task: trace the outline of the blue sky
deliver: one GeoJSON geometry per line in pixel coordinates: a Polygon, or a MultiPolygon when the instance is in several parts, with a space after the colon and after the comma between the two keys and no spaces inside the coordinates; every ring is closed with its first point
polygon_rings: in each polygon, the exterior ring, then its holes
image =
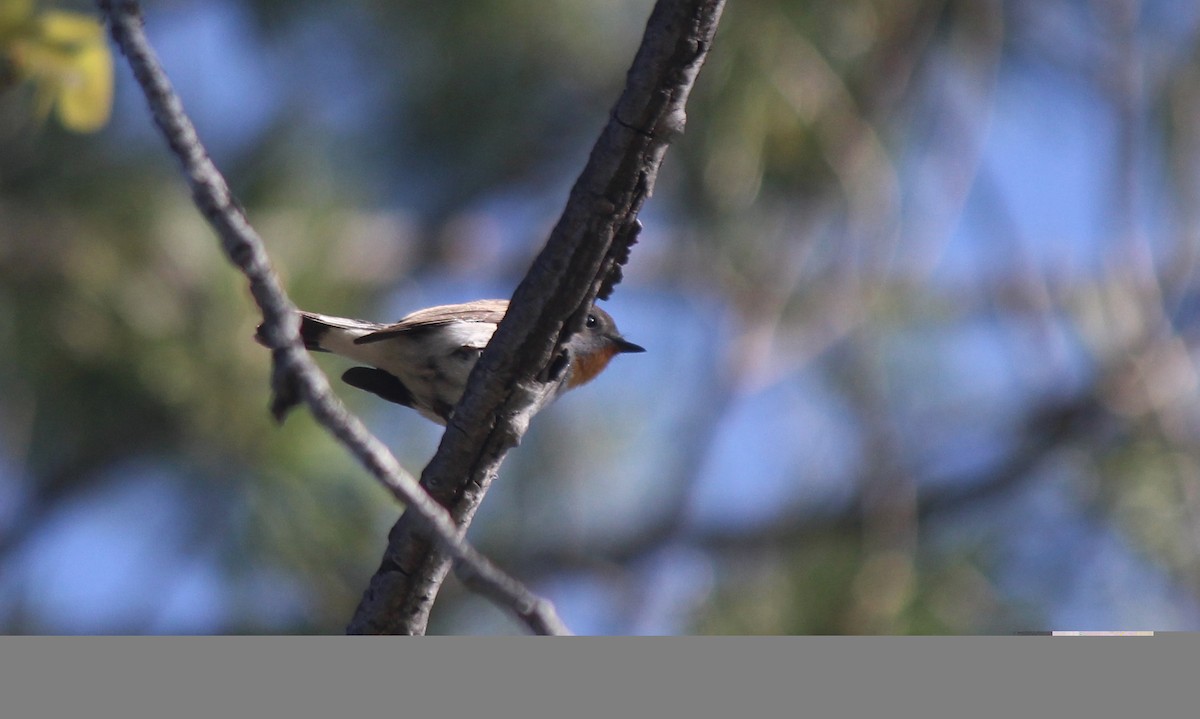
{"type": "MultiPolygon", "coordinates": [[[[221,586],[218,552],[199,552],[178,564],[187,491],[152,464],[118,468],[125,478],[103,494],[82,497],[52,518],[18,556],[8,559],[0,585],[0,601],[22,584],[65,633],[120,631],[201,633],[222,625],[247,598],[275,608],[281,623],[306,614],[305,602],[285,576],[263,576],[237,587],[221,586]]],[[[1103,239],[1114,235],[1111,212],[1114,125],[1110,109],[1095,90],[1064,74],[1029,62],[1009,61],[999,70],[980,161],[1006,203],[1031,259],[1044,271],[1088,274],[1100,267],[1103,239]]],[[[688,513],[694,524],[762,522],[796,500],[843,499],[858,462],[851,415],[811,368],[737,397],[703,463],[688,513]]],[[[1000,577],[1000,585],[1015,596],[1052,597],[1055,626],[1071,629],[1133,628],[1197,629],[1200,609],[1173,588],[1168,578],[1112,532],[1077,515],[1069,479],[1050,473],[1047,484],[1003,502],[992,517],[968,516],[948,537],[1016,525],[1021,535],[1007,539],[1002,550],[1035,569],[1000,577]]],[[[317,118],[332,132],[357,126],[376,89],[359,84],[354,52],[331,64],[314,63],[303,89],[287,67],[296,56],[260,48],[236,2],[180,3],[149,13],[149,33],[217,163],[256,142],[295,93],[338,93],[339,102],[315,104],[336,109],[317,118]]],[[[683,547],[670,547],[638,568],[650,588],[634,617],[622,610],[622,593],[594,578],[564,577],[542,586],[577,633],[669,633],[682,631],[687,610],[712,588],[714,569],[707,557],[683,547]]],[[[639,386],[648,398],[672,372],[683,387],[701,369],[685,363],[725,336],[711,332],[711,306],[696,297],[684,301],[635,284],[625,288],[609,306],[627,336],[653,350],[610,369],[611,386],[639,386]]],[[[1013,363],[997,355],[997,326],[975,321],[897,339],[894,361],[921,363],[934,354],[947,365],[928,401],[986,402],[1000,413],[1017,405],[1018,394],[1053,390],[1013,371],[1013,363]]],[[[930,282],[976,281],[980,269],[1013,256],[996,237],[985,198],[971,195],[937,255],[930,282]]],[[[574,489],[586,510],[572,520],[606,531],[617,525],[624,509],[653,495],[653,477],[662,469],[651,455],[601,492],[581,481],[574,489]]],[[[1170,42],[1197,19],[1191,2],[1147,2],[1144,16],[1154,43],[1147,74],[1185,47],[1170,42]]],[[[111,132],[154,148],[160,142],[122,64],[118,110],[111,132]]],[[[951,468],[982,464],[1003,449],[1007,438],[983,431],[975,443],[955,448],[930,447],[930,459],[951,468]]],[[[505,296],[506,290],[448,280],[422,286],[423,296],[397,295],[396,315],[419,305],[459,299],[462,291],[505,296]]],[[[367,418],[386,440],[406,435],[413,453],[436,441],[436,429],[404,418],[398,431],[393,407],[367,418]]],[[[649,433],[669,431],[689,409],[684,401],[637,406],[636,428],[649,433]]],[[[488,210],[525,229],[541,222],[526,198],[493,197],[488,210]]],[[[552,410],[584,414],[610,400],[599,382],[552,410]]],[[[1165,230],[1155,223],[1156,189],[1146,185],[1138,219],[1149,234],[1165,230]]],[[[1065,371],[1044,374],[1047,385],[1087,375],[1067,351],[1065,371]]],[[[315,24],[293,42],[316,47],[328,39],[315,24]]],[[[469,630],[512,631],[487,612],[469,630]]],[[[15,484],[0,461],[0,508],[15,484]]],[[[906,182],[920,179],[920,162],[914,162],[906,182]]]]}

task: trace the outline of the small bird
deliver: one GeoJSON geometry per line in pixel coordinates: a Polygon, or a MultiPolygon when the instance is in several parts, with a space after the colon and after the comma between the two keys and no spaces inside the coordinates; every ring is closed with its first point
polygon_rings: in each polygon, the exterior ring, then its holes
{"type": "MultiPolygon", "coordinates": [[[[480,300],[467,303],[437,306],[415,311],[394,323],[385,325],[361,320],[342,318],[301,311],[301,337],[308,350],[333,353],[370,366],[350,368],[342,376],[343,382],[409,408],[444,426],[465,388],[467,377],[507,310],[508,300],[480,300]]],[[[555,395],[593,380],[617,354],[644,352],[642,347],[623,339],[609,313],[593,306],[586,319],[584,328],[572,336],[565,346],[569,354],[569,366],[555,395]]]]}

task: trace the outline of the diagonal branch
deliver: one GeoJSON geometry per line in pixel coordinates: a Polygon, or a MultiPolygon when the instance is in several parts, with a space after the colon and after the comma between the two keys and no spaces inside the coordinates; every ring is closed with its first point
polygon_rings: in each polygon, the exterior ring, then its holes
{"type": "MultiPolygon", "coordinates": [[[[566,338],[580,327],[587,309],[598,296],[606,296],[619,279],[619,269],[638,233],[637,213],[650,194],[669,141],[684,129],[686,100],[713,39],[724,0],[659,0],[651,13],[641,45],[629,71],[626,86],[571,193],[563,213],[539,256],[514,294],[507,313],[469,378],[467,389],[452,417],[436,454],[422,475],[422,484],[450,513],[460,528],[468,526],[507,451],[521,440],[530,418],[546,399],[546,382],[561,374],[570,360],[561,350],[566,338]]],[[[385,555],[348,628],[349,633],[424,633],[432,604],[450,566],[450,557],[431,542],[419,521],[405,513],[393,528],[385,555]]]]}
{"type": "Polygon", "coordinates": [[[173,153],[178,157],[198,208],[219,236],[225,254],[247,277],[253,297],[264,314],[262,337],[273,353],[273,382],[278,394],[293,396],[306,403],[318,421],[346,447],[395,498],[408,506],[404,516],[420,527],[423,535],[444,553],[462,564],[465,583],[516,614],[536,633],[568,634],[552,605],[512,579],[466,543],[453,518],[418,485],[414,477],[403,470],[393,455],[331,392],[327,379],[302,346],[298,336],[299,318],[271,266],[262,240],[250,225],[221,174],[209,158],[144,33],[139,3],[133,0],[97,0],[101,11],[107,17],[113,38],[129,62],[149,104],[153,117],[173,153]]]}

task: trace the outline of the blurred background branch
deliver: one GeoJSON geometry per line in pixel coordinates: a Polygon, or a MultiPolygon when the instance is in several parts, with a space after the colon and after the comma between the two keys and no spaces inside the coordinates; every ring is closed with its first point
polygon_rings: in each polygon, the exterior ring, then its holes
{"type": "MultiPolygon", "coordinates": [[[[1043,629],[1200,629],[1200,437],[1196,372],[1200,211],[1200,10],[1185,0],[762,0],[731,4],[690,104],[687,132],[672,145],[622,286],[607,305],[627,335],[650,350],[545,410],[508,461],[473,525],[473,541],[554,601],[571,629],[585,633],[1002,633],[1043,629]]],[[[86,137],[37,120],[28,83],[0,93],[0,615],[7,632],[340,632],[375,564],[395,508],[302,416],[280,434],[263,417],[266,365],[241,286],[203,248],[207,231],[191,210],[120,68],[110,125],[86,137]]],[[[530,264],[619,89],[650,1],[280,3],[260,0],[156,3],[148,28],[213,154],[253,217],[300,304],[381,320],[444,301],[507,295],[530,264]]],[[[407,466],[426,463],[438,437],[415,416],[338,389],[407,466]]],[[[449,582],[431,618],[431,632],[513,632],[501,612],[449,582]]]]}
{"type": "Polygon", "coordinates": [[[144,32],[141,5],[131,0],[114,3],[103,0],[97,4],[108,23],[113,39],[124,54],[146,98],[151,113],[168,146],[179,161],[197,208],[216,232],[227,257],[244,276],[264,319],[255,334],[272,350],[272,413],[280,423],[290,408],[303,402],[318,422],[406,508],[406,515],[419,523],[427,539],[463,566],[463,570],[470,578],[469,585],[521,618],[536,633],[567,634],[552,605],[503,573],[467,544],[449,514],[417,484],[417,480],[402,468],[387,448],[331,393],[328,381],[309,355],[300,338],[299,317],[272,267],[262,240],[252,228],[224,179],[209,157],[144,32]]]}
{"type": "MultiPolygon", "coordinates": [[[[598,296],[609,298],[641,228],[637,216],[654,188],[668,144],[684,131],[687,99],[712,44],[724,0],[656,0],[623,90],[568,197],[567,204],[548,239],[514,292],[505,315],[471,373],[465,392],[448,423],[437,452],[422,474],[421,483],[465,531],[509,450],[519,444],[534,414],[548,402],[546,376],[555,381],[552,368],[558,362],[569,334],[580,331],[598,296]]],[[[421,523],[403,515],[390,533],[386,553],[349,625],[349,633],[422,634],[451,560],[441,547],[431,544],[421,523]]]]}

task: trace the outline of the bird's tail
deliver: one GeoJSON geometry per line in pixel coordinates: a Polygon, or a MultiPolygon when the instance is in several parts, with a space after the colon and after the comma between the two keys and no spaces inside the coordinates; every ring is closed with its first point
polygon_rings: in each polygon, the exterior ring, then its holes
{"type": "MultiPolygon", "coordinates": [[[[327,336],[330,331],[338,331],[353,336],[360,336],[377,330],[381,327],[376,323],[361,320],[337,317],[308,312],[300,311],[301,319],[300,336],[306,348],[311,351],[327,352],[332,350],[322,344],[322,340],[327,336]]],[[[263,324],[257,328],[255,339],[261,344],[266,344],[263,337],[263,324]]]]}

